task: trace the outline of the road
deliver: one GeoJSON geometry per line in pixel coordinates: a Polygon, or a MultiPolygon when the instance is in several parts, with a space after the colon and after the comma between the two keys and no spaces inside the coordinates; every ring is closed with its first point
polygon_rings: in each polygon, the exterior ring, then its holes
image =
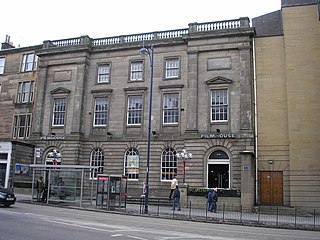
{"type": "Polygon", "coordinates": [[[0,239],[13,240],[80,240],[84,239],[97,240],[192,240],[210,239],[215,240],[268,240],[272,239],[281,240],[320,240],[320,231],[291,230],[253,227],[221,224],[206,223],[149,217],[108,213],[57,207],[53,206],[30,204],[18,202],[9,208],[0,207],[0,239]]]}

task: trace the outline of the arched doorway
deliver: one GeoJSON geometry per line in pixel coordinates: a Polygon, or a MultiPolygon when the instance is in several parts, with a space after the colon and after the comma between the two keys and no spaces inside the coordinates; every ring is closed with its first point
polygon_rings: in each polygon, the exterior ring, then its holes
{"type": "Polygon", "coordinates": [[[212,188],[216,187],[221,188],[230,188],[229,184],[230,182],[230,161],[228,156],[224,151],[220,150],[216,150],[209,155],[208,160],[208,168],[207,166],[208,171],[207,176],[208,176],[207,183],[208,188],[212,188]]]}

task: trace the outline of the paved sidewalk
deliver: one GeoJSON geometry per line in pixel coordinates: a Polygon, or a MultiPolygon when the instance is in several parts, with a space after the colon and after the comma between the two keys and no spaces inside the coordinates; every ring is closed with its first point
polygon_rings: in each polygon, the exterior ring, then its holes
{"type": "MultiPolygon", "coordinates": [[[[278,214],[278,212],[272,212],[268,214],[264,213],[226,211],[218,209],[218,213],[213,213],[209,212],[204,209],[196,209],[182,208],[181,211],[173,211],[170,206],[161,206],[149,205],[149,211],[146,215],[142,206],[138,204],[127,204],[125,208],[111,210],[107,210],[106,208],[97,207],[95,201],[84,203],[81,207],[73,202],[61,202],[57,201],[49,204],[50,206],[74,208],[90,211],[105,212],[134,215],[140,215],[152,217],[160,217],[181,220],[196,221],[242,225],[265,227],[312,230],[320,231],[320,212],[316,214],[304,214],[303,216],[299,216],[290,214],[278,214]]],[[[15,193],[17,198],[17,202],[29,203],[30,204],[41,204],[45,205],[47,203],[38,203],[32,200],[31,194],[15,193]]]]}

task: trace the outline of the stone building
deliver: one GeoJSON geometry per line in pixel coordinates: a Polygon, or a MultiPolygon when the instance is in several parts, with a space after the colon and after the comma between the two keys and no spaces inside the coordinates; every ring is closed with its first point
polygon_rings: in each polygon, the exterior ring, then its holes
{"type": "Polygon", "coordinates": [[[282,0],[282,9],[253,19],[252,23],[256,30],[255,47],[257,94],[257,135],[256,158],[258,163],[259,179],[259,202],[264,205],[283,205],[297,207],[320,207],[320,150],[319,146],[320,138],[320,106],[318,97],[320,90],[320,73],[319,69],[320,51],[320,9],[318,0],[282,0]]]}
{"type": "Polygon", "coordinates": [[[28,141],[31,134],[31,127],[33,108],[36,93],[37,69],[38,58],[35,53],[35,50],[42,48],[42,45],[22,48],[15,48],[10,41],[10,37],[6,35],[6,40],[2,44],[0,54],[0,184],[6,187],[11,187],[15,186],[25,187],[26,183],[30,182],[28,165],[33,163],[34,157],[33,151],[35,147],[28,141]]]}
{"type": "Polygon", "coordinates": [[[36,159],[37,164],[89,165],[101,167],[96,171],[92,172],[90,177],[95,178],[100,173],[115,175],[126,175],[128,179],[128,193],[132,196],[141,196],[146,178],[147,163],[149,102],[151,72],[153,68],[153,87],[150,148],[149,188],[150,196],[167,197],[173,175],[177,172],[180,182],[194,188],[216,187],[241,191],[243,198],[243,204],[254,205],[254,169],[253,80],[252,40],[254,36],[254,31],[246,17],[241,19],[207,23],[193,23],[184,29],[96,39],[85,36],[77,38],[52,41],[45,41],[41,49],[37,49],[36,53],[39,58],[37,89],[32,122],[32,133],[29,140],[42,153],[36,159]],[[153,59],[138,54],[144,43],[153,53],[153,59]],[[184,162],[175,155],[185,149],[193,156],[184,162]],[[251,182],[242,181],[243,177],[251,182]]]}

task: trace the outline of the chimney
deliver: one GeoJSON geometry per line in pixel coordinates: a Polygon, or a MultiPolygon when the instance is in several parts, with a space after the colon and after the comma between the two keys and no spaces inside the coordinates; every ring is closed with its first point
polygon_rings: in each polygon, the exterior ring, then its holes
{"type": "Polygon", "coordinates": [[[13,48],[16,48],[12,45],[14,44],[10,42],[10,37],[11,36],[7,35],[6,36],[5,42],[1,44],[1,50],[13,48]]]}

